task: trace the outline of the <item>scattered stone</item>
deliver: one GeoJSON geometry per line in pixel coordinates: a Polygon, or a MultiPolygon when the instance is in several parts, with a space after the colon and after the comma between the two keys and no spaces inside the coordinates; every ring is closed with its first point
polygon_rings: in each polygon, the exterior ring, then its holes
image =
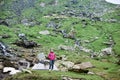
{"type": "Polygon", "coordinates": [[[94,75],[96,73],[92,72],[88,72],[88,74],[94,75]]]}
{"type": "Polygon", "coordinates": [[[2,34],[4,35],[1,35],[3,39],[10,38],[11,36],[7,34],[2,34]]]}
{"type": "Polygon", "coordinates": [[[5,20],[0,19],[0,25],[10,26],[9,25],[5,20]]]}
{"type": "Polygon", "coordinates": [[[47,30],[43,30],[45,31],[40,31],[39,34],[45,35],[49,35],[51,33],[47,30]]]}
{"type": "Polygon", "coordinates": [[[70,46],[60,45],[59,44],[58,49],[63,50],[68,50],[73,51],[74,49],[74,47],[70,46]]]}
{"type": "Polygon", "coordinates": [[[27,40],[26,35],[23,33],[19,34],[18,35],[19,39],[23,40],[27,40]]]}
{"type": "Polygon", "coordinates": [[[112,48],[110,47],[106,48],[101,50],[101,51],[104,55],[108,55],[112,54],[112,48]]]}
{"type": "Polygon", "coordinates": [[[40,4],[41,7],[45,7],[46,4],[42,2],[40,4]]]}
{"type": "Polygon", "coordinates": [[[22,22],[21,23],[26,26],[33,26],[37,23],[35,22],[29,21],[28,19],[24,19],[20,21],[22,22]]]}

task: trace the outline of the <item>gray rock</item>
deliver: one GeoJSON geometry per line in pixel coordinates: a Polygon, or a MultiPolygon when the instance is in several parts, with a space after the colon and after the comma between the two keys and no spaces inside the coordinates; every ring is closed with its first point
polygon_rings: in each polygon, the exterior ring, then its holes
{"type": "Polygon", "coordinates": [[[74,47],[70,46],[60,45],[59,44],[58,49],[64,50],[68,50],[73,51],[74,49],[74,47]]]}
{"type": "Polygon", "coordinates": [[[101,50],[101,51],[104,55],[108,55],[112,54],[112,48],[110,47],[106,48],[101,50]]]}
{"type": "Polygon", "coordinates": [[[47,30],[43,30],[45,31],[40,31],[39,34],[45,35],[49,35],[51,33],[47,30]]]}
{"type": "Polygon", "coordinates": [[[85,69],[92,68],[94,66],[89,62],[82,62],[81,64],[77,64],[73,66],[73,69],[85,69]]]}

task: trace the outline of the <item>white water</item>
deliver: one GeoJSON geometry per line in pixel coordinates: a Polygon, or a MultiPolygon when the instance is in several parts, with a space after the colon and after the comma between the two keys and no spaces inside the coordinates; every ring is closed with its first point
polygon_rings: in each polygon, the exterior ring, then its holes
{"type": "Polygon", "coordinates": [[[120,0],[104,0],[107,2],[115,4],[120,4],[120,0]]]}
{"type": "MultiPolygon", "coordinates": [[[[45,65],[41,63],[37,63],[39,64],[35,64],[32,68],[34,70],[48,70],[49,69],[49,65],[45,65]]],[[[57,70],[58,72],[58,68],[54,65],[54,69],[52,70],[57,70]]]]}

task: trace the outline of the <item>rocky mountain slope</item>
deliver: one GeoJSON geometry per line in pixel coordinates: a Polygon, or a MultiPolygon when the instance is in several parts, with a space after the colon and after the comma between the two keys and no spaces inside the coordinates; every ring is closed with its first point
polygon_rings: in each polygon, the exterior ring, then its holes
{"type": "MultiPolygon", "coordinates": [[[[57,54],[57,60],[56,64],[59,69],[59,70],[64,71],[68,70],[74,72],[78,71],[81,76],[81,69],[76,70],[76,67],[72,69],[69,70],[69,62],[75,64],[74,66],[81,67],[79,66],[85,62],[91,63],[93,64],[92,69],[90,68],[87,69],[87,73],[89,71],[94,72],[94,77],[91,76],[90,80],[91,79],[97,80],[98,77],[102,80],[106,79],[115,80],[119,79],[120,52],[119,47],[120,49],[120,37],[119,39],[120,33],[120,26],[119,28],[120,20],[120,7],[119,5],[115,5],[108,3],[103,0],[47,0],[10,0],[12,1],[6,0],[1,0],[0,3],[0,66],[2,66],[0,69],[1,70],[5,67],[10,67],[19,68],[18,63],[5,65],[9,61],[13,63],[14,62],[20,62],[18,61],[24,60],[28,62],[30,62],[30,69],[36,62],[37,64],[36,55],[39,53],[45,53],[46,57],[51,47],[52,48],[53,48],[57,54]],[[116,74],[118,75],[113,75],[116,74]]],[[[88,74],[86,74],[83,79],[87,80],[89,79],[88,74]]],[[[81,77],[76,74],[77,78],[81,77]]],[[[14,77],[10,79],[16,79],[14,77]]],[[[86,73],[86,68],[85,71],[86,73]]]]}

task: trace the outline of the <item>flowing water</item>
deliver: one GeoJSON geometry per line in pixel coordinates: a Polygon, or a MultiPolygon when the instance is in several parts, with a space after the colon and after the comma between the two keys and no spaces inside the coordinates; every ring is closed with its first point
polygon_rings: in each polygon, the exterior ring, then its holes
{"type": "Polygon", "coordinates": [[[7,47],[1,42],[0,43],[0,55],[4,56],[8,56],[12,57],[14,56],[7,51],[7,47]]]}

